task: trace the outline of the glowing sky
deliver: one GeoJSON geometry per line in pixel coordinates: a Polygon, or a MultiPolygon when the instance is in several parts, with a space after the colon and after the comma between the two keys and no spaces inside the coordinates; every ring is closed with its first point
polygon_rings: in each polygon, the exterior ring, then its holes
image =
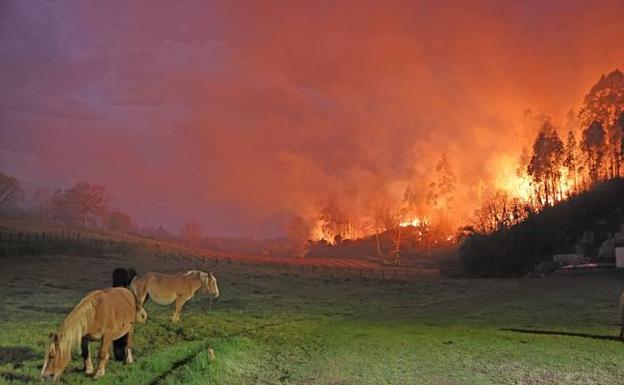
{"type": "Polygon", "coordinates": [[[281,233],[292,212],[310,216],[317,201],[332,194],[355,207],[377,191],[409,183],[427,183],[426,176],[442,151],[446,152],[457,171],[462,201],[470,201],[479,180],[492,184],[500,175],[501,159],[515,159],[536,130],[526,119],[525,110],[548,114],[563,128],[567,111],[578,108],[586,91],[604,74],[624,65],[624,2],[620,1],[222,1],[0,1],[0,169],[18,176],[30,191],[43,187],[60,187],[84,180],[108,186],[114,205],[133,214],[141,223],[164,224],[175,231],[188,219],[199,220],[207,234],[272,235],[281,233]]]}

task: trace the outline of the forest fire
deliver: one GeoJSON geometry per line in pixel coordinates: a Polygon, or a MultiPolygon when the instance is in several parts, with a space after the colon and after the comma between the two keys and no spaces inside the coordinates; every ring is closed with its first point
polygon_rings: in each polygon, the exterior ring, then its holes
{"type": "Polygon", "coordinates": [[[399,224],[401,227],[405,227],[409,226],[418,227],[422,224],[426,224],[425,225],[429,224],[429,221],[425,216],[422,220],[418,217],[413,217],[413,218],[403,221],[399,224]]]}
{"type": "Polygon", "coordinates": [[[352,201],[348,211],[344,209],[345,203],[333,197],[320,203],[318,216],[309,239],[338,247],[346,241],[369,239],[377,244],[377,254],[390,254],[397,260],[408,244],[416,250],[455,242],[457,229],[469,223],[479,232],[488,233],[502,230],[521,222],[529,216],[585,190],[601,181],[619,176],[624,152],[624,75],[616,70],[607,77],[603,77],[587,96],[575,125],[568,122],[566,139],[561,139],[559,129],[548,116],[538,116],[535,120],[535,137],[532,143],[528,143],[518,158],[505,153],[494,162],[494,177],[490,186],[481,180],[472,191],[477,191],[477,199],[467,199],[465,182],[458,180],[454,162],[443,153],[429,173],[422,175],[416,180],[390,184],[390,188],[354,210],[352,201]],[[610,122],[605,128],[599,119],[610,122]]]}

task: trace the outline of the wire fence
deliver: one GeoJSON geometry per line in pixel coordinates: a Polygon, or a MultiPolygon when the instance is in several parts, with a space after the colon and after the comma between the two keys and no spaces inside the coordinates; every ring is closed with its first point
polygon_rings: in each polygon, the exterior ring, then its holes
{"type": "Polygon", "coordinates": [[[86,256],[97,254],[116,253],[132,255],[144,252],[167,263],[178,265],[189,265],[206,270],[226,269],[248,274],[281,274],[329,279],[337,278],[348,279],[403,280],[437,279],[442,276],[440,269],[390,266],[362,260],[341,260],[326,258],[305,259],[270,257],[258,257],[229,254],[185,247],[180,244],[130,236],[115,236],[95,233],[66,230],[56,230],[36,232],[18,231],[0,229],[0,257],[52,254],[64,254],[86,256]]]}

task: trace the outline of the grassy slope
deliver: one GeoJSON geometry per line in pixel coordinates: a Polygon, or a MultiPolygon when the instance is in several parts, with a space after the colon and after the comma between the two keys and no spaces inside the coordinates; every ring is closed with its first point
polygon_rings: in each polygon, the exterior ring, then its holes
{"type": "MultiPolygon", "coordinates": [[[[208,299],[200,296],[187,305],[181,324],[173,325],[167,321],[170,309],[149,303],[146,307],[151,317],[147,325],[139,325],[136,332],[135,364],[128,366],[112,362],[101,384],[447,384],[624,384],[624,344],[608,339],[526,333],[501,329],[510,328],[551,331],[609,337],[617,335],[617,297],[621,288],[621,276],[616,274],[512,280],[452,280],[433,282],[383,282],[379,281],[302,279],[284,275],[257,275],[251,270],[226,271],[220,266],[218,271],[222,296],[208,313],[208,299]],[[209,360],[207,346],[215,350],[216,361],[209,360]]],[[[0,270],[0,384],[37,382],[48,332],[56,328],[73,305],[89,290],[107,285],[111,269],[124,263],[121,257],[56,257],[4,258],[0,270]]],[[[134,263],[140,270],[173,270],[181,267],[138,256],[134,263]]],[[[63,379],[71,385],[89,381],[79,371],[81,363],[77,355],[63,379]]]]}

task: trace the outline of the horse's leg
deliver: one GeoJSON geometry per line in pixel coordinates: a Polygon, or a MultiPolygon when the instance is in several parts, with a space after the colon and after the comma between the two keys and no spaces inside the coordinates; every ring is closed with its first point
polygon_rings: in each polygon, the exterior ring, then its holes
{"type": "Polygon", "coordinates": [[[98,378],[102,377],[105,373],[106,365],[108,360],[110,356],[110,352],[112,343],[112,333],[108,333],[103,335],[100,348],[98,357],[99,359],[97,370],[94,378],[98,378]]]}
{"type": "Polygon", "coordinates": [[[126,357],[125,355],[126,347],[126,342],[127,336],[124,336],[112,342],[113,348],[113,355],[116,361],[125,361],[126,357]]]}
{"type": "Polygon", "coordinates": [[[89,347],[89,338],[88,336],[84,336],[81,340],[81,347],[82,357],[84,361],[84,370],[85,374],[89,375],[93,374],[94,370],[93,365],[90,354],[89,347]]]}
{"type": "Polygon", "coordinates": [[[624,342],[624,323],[621,328],[621,331],[619,337],[620,341],[624,342]]]}
{"type": "Polygon", "coordinates": [[[172,317],[172,322],[179,322],[180,320],[180,316],[182,309],[184,305],[192,296],[193,295],[184,297],[180,296],[177,296],[174,305],[174,313],[172,317]]]}
{"type": "Polygon", "coordinates": [[[125,357],[126,355],[125,364],[129,364],[133,363],[133,359],[131,350],[133,346],[133,327],[127,334],[125,339],[126,343],[125,350],[125,357]]]}

